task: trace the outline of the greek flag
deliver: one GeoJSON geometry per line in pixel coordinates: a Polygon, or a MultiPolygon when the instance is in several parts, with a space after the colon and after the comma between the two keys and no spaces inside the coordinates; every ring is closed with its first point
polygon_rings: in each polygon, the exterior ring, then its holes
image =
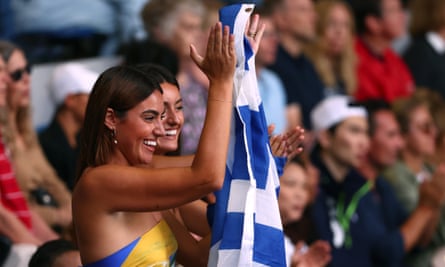
{"type": "Polygon", "coordinates": [[[275,163],[270,150],[266,121],[257,85],[253,52],[244,34],[246,24],[254,8],[254,4],[239,4],[225,7],[220,10],[220,19],[223,25],[229,25],[231,30],[235,37],[235,43],[237,58],[237,64],[234,82],[234,92],[233,101],[236,105],[233,113],[229,151],[226,166],[225,180],[222,190],[215,193],[217,200],[216,204],[209,208],[209,220],[212,226],[212,239],[208,266],[222,266],[226,267],[243,266],[286,266],[284,247],[284,239],[278,206],[277,197],[279,186],[279,179],[275,163]]]}

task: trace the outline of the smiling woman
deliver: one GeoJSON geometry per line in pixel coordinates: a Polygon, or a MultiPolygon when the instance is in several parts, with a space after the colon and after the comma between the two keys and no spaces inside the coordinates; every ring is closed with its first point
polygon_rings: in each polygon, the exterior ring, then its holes
{"type": "MultiPolygon", "coordinates": [[[[121,66],[106,70],[98,79],[89,98],[83,130],[81,145],[79,177],[73,193],[73,210],[75,230],[83,264],[87,266],[134,266],[138,263],[148,265],[160,263],[174,264],[177,250],[177,241],[163,218],[161,211],[175,207],[200,198],[222,186],[224,175],[227,152],[232,107],[232,87],[235,62],[234,41],[227,28],[218,23],[213,28],[209,37],[206,56],[202,58],[192,45],[191,52],[192,58],[208,77],[211,85],[209,91],[210,99],[207,105],[208,111],[197,153],[190,167],[153,169],[139,166],[150,164],[157,145],[167,138],[162,119],[169,112],[162,93],[166,84],[158,81],[137,68],[121,66]],[[140,257],[133,257],[136,252],[140,257]]],[[[168,129],[169,135],[176,130],[168,129]]]]}
{"type": "Polygon", "coordinates": [[[163,91],[163,97],[165,113],[165,117],[163,121],[163,125],[165,130],[165,136],[160,137],[157,148],[155,153],[161,155],[167,154],[170,155],[179,155],[178,147],[179,139],[184,121],[183,106],[178,82],[175,76],[162,66],[148,63],[149,64],[141,64],[136,66],[136,67],[158,83],[163,91]]]}

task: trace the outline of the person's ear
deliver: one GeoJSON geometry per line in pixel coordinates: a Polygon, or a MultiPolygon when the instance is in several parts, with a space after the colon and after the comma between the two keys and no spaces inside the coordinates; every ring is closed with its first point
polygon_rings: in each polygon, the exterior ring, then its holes
{"type": "Polygon", "coordinates": [[[326,130],[323,130],[318,133],[318,141],[321,147],[324,149],[330,146],[331,144],[332,137],[330,133],[326,130]]]}
{"type": "Polygon", "coordinates": [[[104,123],[107,128],[112,131],[116,128],[117,118],[115,112],[112,108],[107,108],[105,117],[105,121],[104,123]]]}

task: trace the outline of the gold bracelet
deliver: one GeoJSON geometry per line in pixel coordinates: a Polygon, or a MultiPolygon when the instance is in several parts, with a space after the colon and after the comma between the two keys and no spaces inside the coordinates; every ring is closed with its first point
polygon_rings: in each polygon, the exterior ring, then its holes
{"type": "Polygon", "coordinates": [[[217,99],[213,98],[209,98],[208,101],[214,101],[228,103],[232,103],[232,101],[217,99]]]}

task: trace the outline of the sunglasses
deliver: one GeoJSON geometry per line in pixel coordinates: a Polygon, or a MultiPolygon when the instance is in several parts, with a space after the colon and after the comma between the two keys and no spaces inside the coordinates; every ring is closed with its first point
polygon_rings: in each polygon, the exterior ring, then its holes
{"type": "Polygon", "coordinates": [[[25,68],[19,69],[11,73],[10,74],[11,79],[15,82],[20,81],[25,73],[30,74],[31,72],[31,66],[32,65],[28,64],[24,67],[25,68]]]}

